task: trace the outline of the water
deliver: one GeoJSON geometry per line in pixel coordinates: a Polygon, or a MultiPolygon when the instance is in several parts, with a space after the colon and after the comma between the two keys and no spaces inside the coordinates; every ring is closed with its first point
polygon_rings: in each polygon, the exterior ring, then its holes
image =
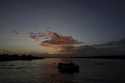
{"type": "MultiPolygon", "coordinates": [[[[125,61],[123,60],[99,59],[89,59],[77,58],[71,59],[72,61],[80,66],[80,71],[79,73],[71,74],[65,74],[58,72],[57,65],[59,62],[63,62],[62,61],[62,59],[54,58],[50,58],[48,59],[37,60],[27,61],[8,61],[0,62],[0,83],[112,83],[125,82],[125,61]]],[[[66,60],[64,59],[63,59],[64,62],[66,60]]]]}

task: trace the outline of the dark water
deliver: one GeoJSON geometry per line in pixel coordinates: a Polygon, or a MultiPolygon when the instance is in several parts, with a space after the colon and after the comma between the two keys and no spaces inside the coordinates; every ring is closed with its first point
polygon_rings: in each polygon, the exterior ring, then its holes
{"type": "MultiPolygon", "coordinates": [[[[75,59],[72,59],[72,61],[80,66],[80,71],[79,73],[71,74],[63,74],[57,71],[59,70],[56,68],[58,63],[63,61],[60,59],[56,58],[50,58],[48,59],[39,60],[25,61],[10,61],[0,62],[0,83],[116,83],[120,82],[124,83],[125,81],[125,61],[123,60],[115,60],[107,59],[109,60],[103,59],[83,59],[79,58],[75,59]]],[[[64,62],[66,60],[64,59],[63,59],[64,62]]]]}

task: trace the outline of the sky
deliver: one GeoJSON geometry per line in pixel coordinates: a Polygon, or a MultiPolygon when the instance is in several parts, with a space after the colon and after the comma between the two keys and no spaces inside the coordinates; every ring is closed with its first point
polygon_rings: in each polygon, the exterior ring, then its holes
{"type": "Polygon", "coordinates": [[[49,30],[52,31],[65,35],[68,35],[74,37],[74,38],[87,44],[103,43],[108,41],[117,40],[122,39],[120,38],[125,38],[125,1],[123,0],[0,0],[0,48],[14,49],[18,50],[19,49],[27,49],[30,51],[41,51],[40,46],[36,44],[26,35],[23,36],[19,36],[13,33],[13,29],[14,30],[21,32],[46,32],[50,26],[49,30]]]}

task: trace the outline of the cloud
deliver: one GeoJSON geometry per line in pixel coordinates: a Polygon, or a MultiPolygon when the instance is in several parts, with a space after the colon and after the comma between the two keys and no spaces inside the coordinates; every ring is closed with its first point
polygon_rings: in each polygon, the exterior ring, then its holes
{"type": "Polygon", "coordinates": [[[61,53],[73,53],[78,49],[80,44],[82,43],[76,40],[71,36],[64,36],[54,32],[48,32],[46,33],[32,33],[30,37],[34,40],[36,41],[34,42],[40,42],[39,45],[43,48],[44,48],[45,51],[49,53],[53,54],[56,53],[54,54],[61,53]]]}

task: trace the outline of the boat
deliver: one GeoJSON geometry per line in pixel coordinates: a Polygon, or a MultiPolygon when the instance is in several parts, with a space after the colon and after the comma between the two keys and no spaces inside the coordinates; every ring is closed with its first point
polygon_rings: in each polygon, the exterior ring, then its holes
{"type": "Polygon", "coordinates": [[[70,63],[58,63],[58,67],[57,65],[59,72],[64,73],[73,73],[71,74],[75,73],[78,73],[79,71],[79,65],[76,64],[72,62],[70,63]]]}

